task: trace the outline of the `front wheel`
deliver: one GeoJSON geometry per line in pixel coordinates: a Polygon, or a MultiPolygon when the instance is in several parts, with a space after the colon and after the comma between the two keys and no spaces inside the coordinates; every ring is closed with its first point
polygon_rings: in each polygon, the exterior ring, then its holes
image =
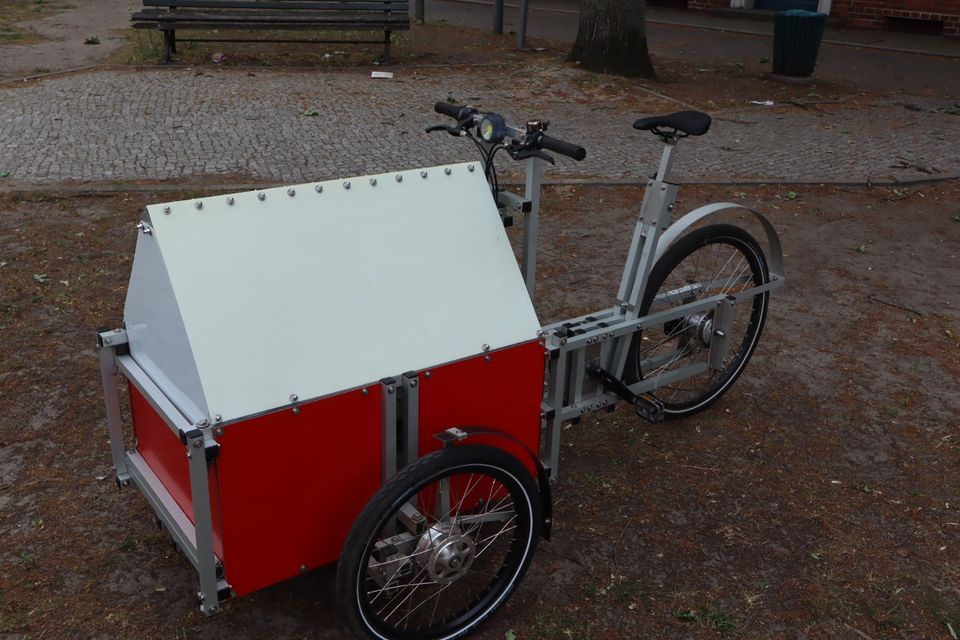
{"type": "Polygon", "coordinates": [[[442,449],[421,459],[402,470],[377,493],[358,518],[346,540],[336,576],[337,603],[348,626],[358,637],[382,640],[450,640],[469,633],[506,601],[528,568],[539,538],[540,508],[537,486],[526,468],[506,452],[489,446],[461,445],[442,449]]]}
{"type": "MultiPolygon", "coordinates": [[[[743,298],[734,307],[734,317],[729,333],[729,351],[722,365],[660,386],[652,392],[663,403],[666,417],[682,417],[704,409],[726,392],[744,369],[757,344],[765,322],[768,304],[768,292],[750,294],[751,289],[769,282],[769,270],[761,247],[749,233],[734,225],[718,224],[694,230],[669,247],[652,269],[640,310],[641,317],[717,295],[731,295],[743,298]]],[[[630,347],[624,379],[630,382],[670,373],[685,366],[707,361],[713,332],[713,310],[677,319],[636,333],[630,347]]]]}

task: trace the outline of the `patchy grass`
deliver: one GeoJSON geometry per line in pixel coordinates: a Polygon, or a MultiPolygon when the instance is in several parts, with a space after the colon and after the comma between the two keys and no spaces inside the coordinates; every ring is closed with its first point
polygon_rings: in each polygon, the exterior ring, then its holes
{"type": "Polygon", "coordinates": [[[35,33],[20,26],[19,23],[30,20],[34,20],[75,8],[75,5],[59,0],[3,0],[0,10],[0,44],[19,44],[39,41],[43,39],[35,33]]]}

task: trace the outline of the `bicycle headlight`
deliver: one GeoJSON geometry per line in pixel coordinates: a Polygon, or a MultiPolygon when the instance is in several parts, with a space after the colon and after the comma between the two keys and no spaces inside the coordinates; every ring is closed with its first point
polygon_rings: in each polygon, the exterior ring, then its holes
{"type": "Polygon", "coordinates": [[[504,119],[499,114],[493,113],[489,113],[484,116],[481,121],[479,127],[479,132],[482,139],[488,143],[498,143],[502,141],[506,134],[506,128],[504,119]]]}

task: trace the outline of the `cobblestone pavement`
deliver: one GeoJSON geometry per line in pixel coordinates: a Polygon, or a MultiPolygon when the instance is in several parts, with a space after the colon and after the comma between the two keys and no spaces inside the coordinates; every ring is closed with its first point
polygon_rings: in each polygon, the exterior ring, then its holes
{"type": "MultiPolygon", "coordinates": [[[[502,68],[418,70],[397,68],[395,80],[372,80],[367,71],[255,73],[243,70],[102,71],[50,79],[18,87],[0,89],[0,169],[11,173],[0,186],[150,180],[195,182],[199,178],[270,183],[297,182],[474,159],[470,144],[439,134],[425,135],[424,126],[444,120],[432,113],[432,102],[452,96],[498,110],[514,121],[537,115],[552,121],[551,134],[585,145],[590,153],[582,164],[561,158],[546,177],[580,177],[639,180],[654,170],[658,144],[652,136],[631,130],[632,119],[640,115],[636,96],[602,102],[583,100],[578,70],[552,67],[529,76],[529,69],[502,68]],[[317,108],[317,117],[303,115],[307,108],[317,108]]],[[[899,97],[827,110],[750,106],[717,114],[714,126],[706,136],[682,144],[674,173],[679,181],[862,181],[889,178],[910,179],[960,173],[960,117],[942,111],[953,106],[940,99],[899,97]]],[[[651,113],[679,107],[653,97],[641,104],[651,113]]]]}

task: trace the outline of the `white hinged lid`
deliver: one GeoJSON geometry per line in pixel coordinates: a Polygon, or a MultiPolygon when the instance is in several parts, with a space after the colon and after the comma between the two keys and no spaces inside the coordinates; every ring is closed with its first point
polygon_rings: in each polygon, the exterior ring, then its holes
{"type": "Polygon", "coordinates": [[[150,206],[139,238],[124,312],[132,356],[187,415],[220,416],[225,422],[287,405],[294,394],[301,401],[372,383],[386,377],[451,361],[536,338],[539,324],[481,168],[463,164],[262,190],[150,206]]]}

